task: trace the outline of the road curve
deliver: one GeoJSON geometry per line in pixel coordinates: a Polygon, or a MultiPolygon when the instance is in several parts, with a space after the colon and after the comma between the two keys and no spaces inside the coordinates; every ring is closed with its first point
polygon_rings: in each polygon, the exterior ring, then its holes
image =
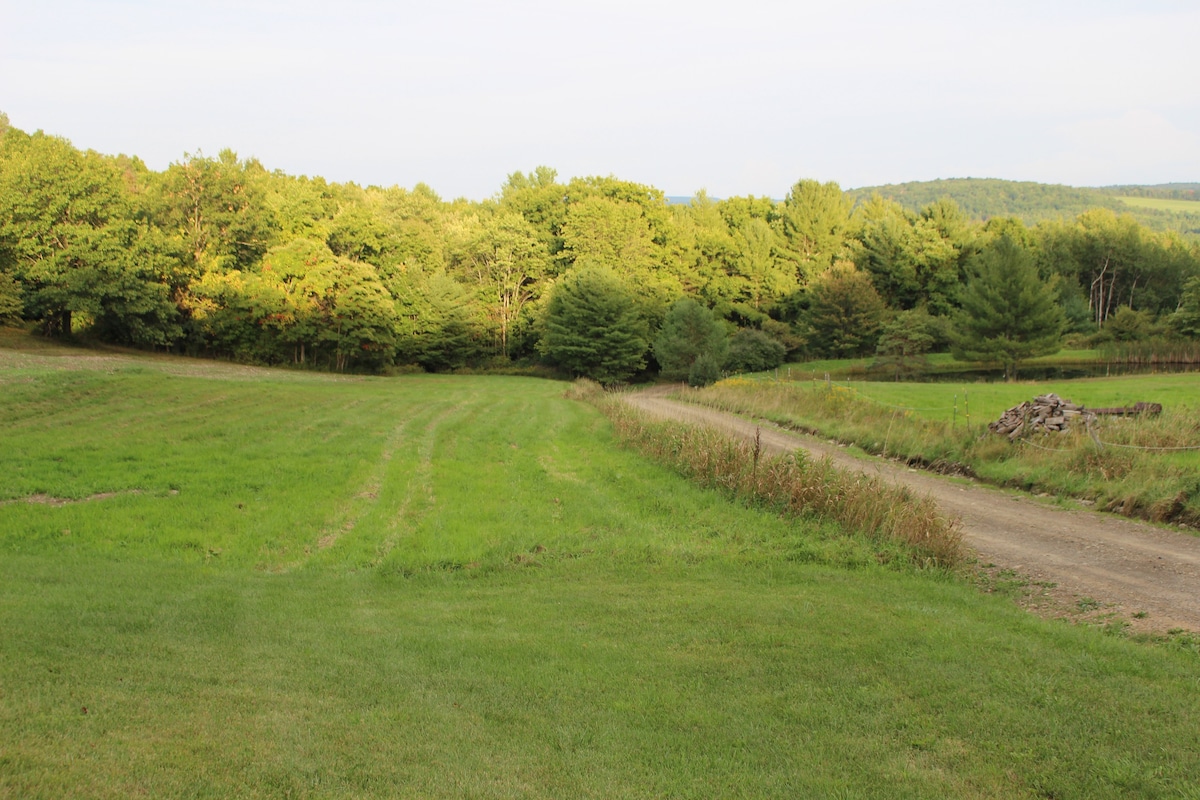
{"type": "Polygon", "coordinates": [[[1200,537],[1094,511],[1062,509],[1028,496],[1013,495],[987,486],[950,479],[877,458],[865,459],[849,455],[842,447],[816,438],[786,431],[768,422],[755,422],[720,411],[671,400],[654,391],[623,394],[627,403],[653,416],[709,425],[751,439],[759,429],[764,449],[776,453],[803,449],[818,457],[829,457],[838,466],[865,472],[907,485],[934,498],[947,514],[961,519],[964,538],[981,563],[1011,569],[1039,584],[1053,584],[1058,598],[1089,599],[1141,630],[1166,631],[1181,629],[1200,632],[1200,537]]]}

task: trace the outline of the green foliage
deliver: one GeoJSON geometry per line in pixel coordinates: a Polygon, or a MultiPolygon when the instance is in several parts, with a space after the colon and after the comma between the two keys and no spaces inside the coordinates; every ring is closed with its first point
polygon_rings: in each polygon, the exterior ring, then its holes
{"type": "MultiPolygon", "coordinates": [[[[569,270],[608,269],[623,283],[650,330],[657,330],[677,297],[693,298],[733,325],[766,330],[794,353],[808,345],[815,354],[870,353],[880,324],[894,312],[921,308],[945,318],[957,309],[969,259],[1005,233],[1034,255],[1042,279],[1058,276],[1056,291],[1073,333],[1095,336],[1123,306],[1159,320],[1183,308],[1181,287],[1200,274],[1200,249],[1179,234],[1151,232],[1136,219],[1105,208],[1080,209],[1075,219],[1054,218],[1029,229],[1019,218],[990,212],[986,223],[971,219],[975,205],[953,202],[959,183],[937,184],[944,192],[884,192],[857,204],[834,183],[797,180],[782,203],[763,197],[710,198],[701,190],[689,204],[668,205],[661,190],[610,176],[575,178],[564,184],[548,166],[510,175],[494,199],[445,202],[428,186],[384,188],[290,176],[224,149],[216,158],[192,154],[156,173],[136,157],[80,152],[63,139],[9,128],[0,139],[0,270],[16,284],[5,288],[7,314],[38,322],[46,334],[81,332],[108,341],[272,364],[286,362],[336,369],[385,370],[397,359],[436,370],[527,362],[539,353],[549,289],[569,270]],[[825,275],[837,264],[852,261],[871,279],[878,297],[851,290],[825,275]]],[[[965,182],[983,191],[1007,192],[1016,184],[965,182]]],[[[1125,335],[1119,327],[1099,335],[1112,342],[1125,335]]]]}
{"type": "Polygon", "coordinates": [[[532,225],[515,212],[501,212],[484,222],[473,225],[466,232],[466,239],[454,257],[456,270],[468,276],[489,311],[501,355],[506,358],[510,355],[510,340],[514,332],[521,332],[521,326],[528,327],[531,321],[526,313],[531,303],[539,297],[550,265],[550,256],[532,225]]]}
{"type": "Polygon", "coordinates": [[[1153,317],[1150,312],[1145,310],[1136,311],[1124,305],[1109,317],[1105,329],[1111,336],[1114,341],[1123,342],[1143,340],[1158,333],[1153,317]]]}
{"type": "Polygon", "coordinates": [[[883,325],[876,349],[877,356],[873,368],[894,372],[896,376],[909,375],[923,371],[927,365],[926,354],[934,347],[936,324],[933,318],[922,309],[898,313],[890,322],[883,325]]]}
{"type": "Polygon", "coordinates": [[[130,202],[116,168],[94,152],[81,153],[64,140],[39,133],[29,136],[13,129],[0,144],[0,250],[7,252],[14,274],[23,286],[25,316],[40,321],[46,334],[71,335],[74,315],[82,315],[87,321],[99,321],[116,341],[138,344],[164,344],[177,333],[154,231],[132,221],[130,202]]]}
{"type": "Polygon", "coordinates": [[[428,371],[437,372],[461,368],[481,353],[475,306],[468,289],[441,270],[428,275],[415,270],[408,273],[398,292],[399,324],[400,331],[399,352],[401,361],[418,363],[428,371]]]}
{"type": "Polygon", "coordinates": [[[1169,319],[1171,328],[1181,334],[1191,338],[1200,338],[1200,276],[1189,279],[1184,288],[1179,308],[1169,319]]]}
{"type": "Polygon", "coordinates": [[[973,273],[962,296],[962,309],[956,317],[953,353],[957,359],[999,364],[1009,379],[1015,376],[1017,367],[1022,360],[1054,352],[1059,348],[1064,320],[1062,312],[1054,302],[1055,294],[1052,286],[1039,278],[1030,255],[1006,234],[984,250],[973,265],[973,273]]]}
{"type": "Polygon", "coordinates": [[[792,261],[799,276],[806,278],[819,273],[831,266],[842,253],[846,243],[845,233],[850,223],[851,201],[836,182],[823,183],[806,179],[794,184],[779,210],[778,225],[782,241],[781,248],[786,258],[792,261]]]}
{"type": "Polygon", "coordinates": [[[713,384],[722,377],[721,362],[713,355],[706,352],[699,355],[691,365],[687,374],[687,384],[692,387],[703,387],[713,384]]]}
{"type": "Polygon", "coordinates": [[[664,249],[662,243],[656,240],[655,217],[644,203],[596,194],[592,194],[571,204],[563,228],[565,251],[571,256],[574,269],[600,269],[609,271],[636,290],[635,298],[646,316],[653,320],[661,319],[672,298],[682,294],[682,285],[677,276],[664,269],[664,249]]]}
{"type": "Polygon", "coordinates": [[[870,274],[879,293],[892,309],[910,309],[920,305],[936,313],[945,313],[953,308],[960,286],[960,264],[966,243],[965,222],[956,214],[957,209],[948,201],[926,209],[928,216],[910,215],[897,203],[874,197],[855,211],[860,246],[855,258],[859,267],[870,274]]]}
{"type": "Polygon", "coordinates": [[[16,324],[21,320],[24,306],[20,284],[10,275],[4,272],[0,272],[0,324],[16,324]]]}
{"type": "Polygon", "coordinates": [[[1029,182],[969,178],[917,182],[860,188],[847,193],[859,204],[875,194],[900,202],[909,211],[916,212],[943,198],[952,199],[971,219],[984,220],[999,217],[1016,217],[1031,225],[1076,216],[1092,209],[1102,208],[1113,212],[1134,214],[1139,224],[1151,229],[1193,233],[1200,233],[1200,208],[1186,206],[1167,209],[1131,205],[1119,196],[1129,192],[1121,187],[1085,188],[1029,182]]]}
{"type": "Polygon", "coordinates": [[[275,241],[279,226],[271,211],[265,190],[266,172],[256,160],[239,161],[235,152],[225,149],[215,158],[186,154],[184,160],[171,165],[157,182],[152,205],[154,222],[176,240],[189,259],[184,268],[193,276],[209,271],[245,270],[253,267],[275,241]]]}
{"type": "Polygon", "coordinates": [[[810,345],[816,353],[837,358],[849,357],[868,353],[873,350],[886,306],[868,275],[849,264],[840,263],[812,283],[810,290],[811,300],[805,319],[810,333],[810,345]]]}
{"type": "Polygon", "coordinates": [[[786,347],[778,340],[762,331],[751,328],[741,328],[730,337],[729,346],[724,366],[727,371],[736,373],[745,372],[759,372],[773,369],[782,364],[786,356],[786,347]]]}
{"type": "MultiPolygon", "coordinates": [[[[662,376],[669,379],[681,379],[691,375],[693,366],[701,356],[706,356],[709,363],[716,364],[717,377],[728,346],[728,337],[721,323],[717,321],[711,311],[694,300],[684,298],[672,305],[653,344],[653,353],[660,367],[662,376]]],[[[711,371],[707,365],[703,369],[711,371]]]]}
{"type": "Polygon", "coordinates": [[[623,381],[645,366],[645,356],[648,346],[648,329],[636,306],[632,295],[611,271],[598,268],[584,268],[570,271],[554,286],[547,308],[540,348],[546,357],[574,375],[590,378],[608,386],[623,381]]]}

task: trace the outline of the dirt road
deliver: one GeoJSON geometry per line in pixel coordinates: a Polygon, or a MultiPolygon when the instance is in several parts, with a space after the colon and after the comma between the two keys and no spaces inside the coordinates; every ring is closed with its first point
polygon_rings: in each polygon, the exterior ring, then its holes
{"type": "Polygon", "coordinates": [[[714,426],[751,439],[759,428],[764,449],[782,453],[801,448],[819,457],[829,457],[839,466],[875,474],[902,483],[933,497],[948,514],[961,518],[965,539],[982,564],[1010,570],[1028,578],[1031,586],[1046,588],[1028,601],[1046,614],[1091,612],[1093,616],[1126,619],[1134,630],[1165,631],[1180,629],[1200,632],[1200,537],[1087,510],[1067,510],[1028,496],[1017,496],[989,487],[917,471],[886,460],[857,458],[836,444],[783,430],[767,422],[757,423],[723,412],[670,400],[655,391],[626,394],[626,401],[652,415],[714,426]]]}

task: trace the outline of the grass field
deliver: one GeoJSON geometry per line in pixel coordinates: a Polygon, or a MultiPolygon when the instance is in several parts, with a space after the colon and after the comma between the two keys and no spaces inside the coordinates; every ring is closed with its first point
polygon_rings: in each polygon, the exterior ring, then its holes
{"type": "Polygon", "coordinates": [[[1101,503],[1102,507],[1151,519],[1200,524],[1200,372],[1082,379],[968,384],[803,380],[732,378],[703,390],[681,391],[682,398],[738,413],[753,415],[856,444],[866,451],[934,465],[962,465],[981,478],[1001,485],[1101,503]],[[1028,437],[1017,444],[987,433],[986,426],[1006,409],[1050,391],[1073,402],[1096,408],[1131,406],[1140,401],[1161,403],[1165,410],[1161,417],[1142,419],[1102,418],[1092,425],[1090,434],[1078,426],[1069,434],[1028,437]]]}
{"type": "Polygon", "coordinates": [[[1117,196],[1118,200],[1128,205],[1138,207],[1200,214],[1200,201],[1165,198],[1139,197],[1128,196],[1117,196]]]}
{"type": "Polygon", "coordinates": [[[1149,643],[1039,619],[951,574],[877,563],[871,541],[733,503],[615,446],[608,422],[591,406],[564,399],[562,384],[520,378],[353,378],[26,347],[10,338],[0,364],[0,797],[400,797],[1200,797],[1200,652],[1190,636],[1149,643]]]}

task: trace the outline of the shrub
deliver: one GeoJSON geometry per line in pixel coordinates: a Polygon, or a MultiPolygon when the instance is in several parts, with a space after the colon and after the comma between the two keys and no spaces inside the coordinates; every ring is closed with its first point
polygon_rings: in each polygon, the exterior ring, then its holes
{"type": "Polygon", "coordinates": [[[701,353],[692,364],[688,372],[687,380],[689,385],[693,387],[702,387],[710,385],[721,378],[721,366],[713,355],[706,353],[701,353]]]}
{"type": "Polygon", "coordinates": [[[758,372],[773,369],[782,364],[786,355],[786,348],[782,343],[762,331],[748,328],[739,329],[731,338],[724,367],[729,372],[758,372]]]}
{"type": "Polygon", "coordinates": [[[727,347],[727,339],[724,329],[709,310],[692,299],[681,299],[672,306],[654,343],[654,355],[660,366],[663,377],[675,379],[690,377],[693,366],[700,357],[707,357],[716,363],[718,371],[727,347]]]}

